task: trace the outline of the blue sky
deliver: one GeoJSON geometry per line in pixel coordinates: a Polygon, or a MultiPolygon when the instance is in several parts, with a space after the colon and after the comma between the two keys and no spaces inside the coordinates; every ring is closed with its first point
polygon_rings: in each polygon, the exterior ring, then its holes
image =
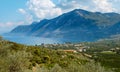
{"type": "Polygon", "coordinates": [[[19,8],[24,8],[27,6],[25,5],[27,0],[19,0],[21,1],[15,0],[1,0],[0,3],[0,33],[6,32],[10,30],[16,26],[17,25],[12,25],[13,22],[16,23],[24,20],[23,19],[24,15],[23,17],[18,11],[19,8]]]}
{"type": "Polygon", "coordinates": [[[16,16],[20,16],[17,10],[19,9],[17,8],[25,8],[26,6],[25,5],[27,0],[19,0],[21,1],[15,0],[1,0],[0,3],[0,10],[1,8],[0,13],[0,22],[2,20],[4,22],[11,20],[14,21],[15,20],[16,22],[15,18],[19,18],[16,16]]]}
{"type": "Polygon", "coordinates": [[[115,12],[120,13],[120,0],[0,0],[0,33],[8,32],[15,27],[19,25],[23,25],[32,23],[34,21],[39,21],[45,18],[50,19],[60,15],[63,13],[70,11],[74,9],[78,9],[78,8],[87,10],[95,12],[95,11],[104,12],[102,13],[107,12],[115,12]]]}

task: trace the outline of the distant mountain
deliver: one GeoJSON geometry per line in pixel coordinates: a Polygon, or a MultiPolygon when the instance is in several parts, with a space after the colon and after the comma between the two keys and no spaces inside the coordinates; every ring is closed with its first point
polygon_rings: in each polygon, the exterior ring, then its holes
{"type": "Polygon", "coordinates": [[[45,19],[39,22],[35,22],[30,25],[25,25],[19,26],[12,30],[10,33],[20,33],[26,35],[36,36],[41,37],[46,37],[59,38],[75,40],[80,41],[94,41],[102,38],[106,38],[111,36],[112,35],[120,34],[120,14],[114,13],[105,13],[95,12],[91,12],[84,10],[80,9],[76,9],[70,12],[66,13],[65,13],[53,19],[51,19],[49,20],[45,19]]]}

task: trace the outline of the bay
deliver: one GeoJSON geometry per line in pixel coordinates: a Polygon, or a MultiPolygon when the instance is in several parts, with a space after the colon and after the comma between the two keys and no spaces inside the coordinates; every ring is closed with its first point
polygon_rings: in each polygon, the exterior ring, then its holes
{"type": "Polygon", "coordinates": [[[46,44],[51,44],[58,43],[62,43],[62,41],[60,39],[50,38],[37,37],[27,36],[12,36],[14,35],[11,36],[3,35],[3,37],[6,41],[7,40],[18,43],[22,44],[31,45],[39,45],[43,43],[46,44]]]}

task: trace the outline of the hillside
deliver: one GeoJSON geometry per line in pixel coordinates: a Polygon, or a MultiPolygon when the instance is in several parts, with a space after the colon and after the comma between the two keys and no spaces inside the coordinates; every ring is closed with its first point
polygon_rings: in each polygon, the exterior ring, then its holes
{"type": "Polygon", "coordinates": [[[88,48],[86,53],[92,55],[92,57],[96,62],[100,62],[102,66],[106,66],[105,67],[113,69],[115,72],[120,72],[120,39],[111,39],[109,40],[108,38],[107,40],[103,40],[95,42],[89,43],[84,44],[91,47],[90,48],[89,50],[88,48]]]}
{"type": "Polygon", "coordinates": [[[30,25],[25,25],[19,26],[12,30],[10,33],[19,33],[24,35],[28,35],[40,37],[61,38],[64,40],[65,39],[69,39],[71,42],[71,40],[84,41],[93,41],[103,38],[107,38],[111,36],[112,35],[120,34],[120,14],[114,13],[105,13],[95,12],[91,12],[80,9],[76,9],[72,11],[61,15],[55,18],[49,20],[47,19],[42,20],[39,22],[35,22],[30,25]]]}
{"type": "Polygon", "coordinates": [[[80,53],[70,53],[72,52],[68,53],[63,51],[49,49],[47,48],[42,48],[38,46],[28,46],[19,44],[12,42],[7,41],[0,39],[0,72],[64,72],[62,71],[67,72],[113,72],[108,69],[106,69],[99,64],[94,62],[94,61],[84,56],[80,53]]]}

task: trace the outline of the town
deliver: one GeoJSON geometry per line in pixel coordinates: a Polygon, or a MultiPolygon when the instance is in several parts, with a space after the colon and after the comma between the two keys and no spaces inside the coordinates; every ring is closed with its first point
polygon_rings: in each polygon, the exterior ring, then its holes
{"type": "Polygon", "coordinates": [[[57,50],[55,49],[67,52],[71,52],[75,53],[82,52],[86,52],[88,48],[89,50],[90,47],[85,45],[82,43],[72,43],[66,42],[68,43],[61,44],[55,43],[57,44],[41,44],[40,46],[43,48],[49,48],[53,49],[57,50]]]}

